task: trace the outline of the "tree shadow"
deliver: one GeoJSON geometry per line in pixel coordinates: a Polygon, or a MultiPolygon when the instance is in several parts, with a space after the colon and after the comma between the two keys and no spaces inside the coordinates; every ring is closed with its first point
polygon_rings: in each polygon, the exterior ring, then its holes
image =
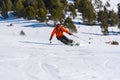
{"type": "MultiPolygon", "coordinates": [[[[115,36],[120,35],[120,33],[116,31],[109,31],[108,36],[110,36],[114,35],[115,36]]],[[[105,35],[101,33],[102,34],[94,33],[81,32],[83,34],[95,35],[100,36],[107,36],[105,35]]]]}
{"type": "Polygon", "coordinates": [[[119,32],[117,31],[109,31],[109,35],[114,35],[115,36],[119,35],[119,32]]]}
{"type": "Polygon", "coordinates": [[[81,32],[83,34],[95,35],[99,36],[103,36],[103,34],[93,33],[81,32]]]}
{"type": "Polygon", "coordinates": [[[93,26],[99,26],[100,28],[100,24],[98,23],[91,24],[91,25],[84,22],[76,21],[74,21],[74,24],[78,25],[82,25],[93,26]]]}
{"type": "Polygon", "coordinates": [[[48,25],[44,22],[38,22],[37,20],[33,20],[32,22],[32,20],[28,20],[21,18],[11,18],[3,19],[0,15],[0,19],[1,23],[6,23],[7,22],[13,24],[22,24],[24,28],[25,27],[38,28],[42,27],[46,27],[48,25]]]}
{"type": "Polygon", "coordinates": [[[21,43],[33,44],[44,45],[62,45],[64,44],[59,44],[47,43],[48,42],[44,43],[38,42],[26,41],[18,41],[21,43]]]}
{"type": "Polygon", "coordinates": [[[44,23],[33,23],[29,25],[28,24],[23,27],[25,27],[38,28],[42,27],[46,27],[47,25],[44,23]]]}

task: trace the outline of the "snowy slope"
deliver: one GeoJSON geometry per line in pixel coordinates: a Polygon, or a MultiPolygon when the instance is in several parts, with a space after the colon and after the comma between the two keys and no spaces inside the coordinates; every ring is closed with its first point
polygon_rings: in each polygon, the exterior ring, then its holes
{"type": "Polygon", "coordinates": [[[101,32],[100,31],[99,26],[89,26],[81,25],[77,24],[79,32],[74,35],[80,36],[81,40],[71,36],[64,34],[70,38],[71,38],[80,42],[80,46],[78,47],[74,46],[74,47],[64,45],[58,41],[57,41],[55,37],[53,38],[52,43],[53,44],[49,44],[49,39],[48,41],[51,32],[53,28],[47,26],[43,23],[39,23],[35,20],[29,21],[22,19],[10,19],[6,20],[0,20],[0,40],[1,38],[0,45],[0,80],[51,80],[49,79],[56,80],[107,80],[118,80],[120,79],[119,75],[120,73],[119,69],[120,65],[119,60],[120,62],[120,57],[119,59],[120,54],[119,45],[118,46],[108,45],[110,44],[105,44],[105,42],[113,39],[114,40],[118,40],[120,43],[119,39],[120,37],[119,35],[101,36],[101,32]],[[20,36],[19,34],[22,29],[26,34],[26,36],[20,36]],[[84,41],[82,39],[89,41],[89,38],[91,38],[91,45],[84,41]],[[14,25],[12,26],[7,26],[12,23],[14,25]],[[92,32],[88,31],[92,30],[92,32]]]}
{"type": "Polygon", "coordinates": [[[64,34],[68,37],[76,41],[80,42],[80,46],[67,46],[56,40],[55,35],[52,41],[52,44],[49,43],[49,40],[50,34],[53,28],[48,26],[43,23],[40,23],[34,20],[29,21],[27,20],[13,18],[10,14],[10,18],[6,20],[4,20],[0,18],[0,40],[1,38],[0,45],[0,80],[120,80],[120,75],[119,77],[120,72],[119,67],[120,69],[120,46],[118,45],[113,45],[107,44],[105,43],[111,41],[115,40],[119,42],[120,44],[120,35],[114,33],[119,31],[118,30],[115,26],[115,28],[111,27],[109,30],[111,31],[111,35],[107,36],[103,36],[101,32],[101,30],[98,25],[94,26],[88,26],[80,24],[78,24],[79,22],[79,16],[74,20],[76,25],[78,29],[78,33],[74,34],[76,35],[81,38],[80,39],[64,34]],[[19,35],[19,34],[22,29],[24,31],[26,35],[24,36],[19,35]],[[13,27],[8,25],[13,24],[13,27]],[[89,45],[88,42],[92,42],[89,45]],[[115,32],[112,32],[113,29],[115,32]]]}
{"type": "Polygon", "coordinates": [[[110,10],[114,10],[116,13],[118,10],[118,6],[117,6],[119,2],[120,4],[120,1],[118,0],[100,0],[104,3],[102,4],[105,5],[107,1],[110,3],[110,7],[109,8],[110,10]]]}
{"type": "MultiPolygon", "coordinates": [[[[118,11],[117,7],[118,8],[117,6],[119,2],[120,4],[120,0],[99,0],[102,1],[102,4],[105,5],[107,1],[108,2],[110,3],[110,7],[107,9],[111,10],[114,10],[116,13],[118,11]]],[[[73,3],[74,0],[66,0],[70,3],[73,3]]],[[[93,4],[95,0],[92,0],[93,4]]]]}

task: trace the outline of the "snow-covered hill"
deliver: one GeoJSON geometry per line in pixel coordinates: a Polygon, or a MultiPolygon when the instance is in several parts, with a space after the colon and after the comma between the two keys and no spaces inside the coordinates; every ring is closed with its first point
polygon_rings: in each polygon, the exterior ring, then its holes
{"type": "MultiPolygon", "coordinates": [[[[74,35],[78,35],[81,39],[76,38],[72,36],[70,36],[66,34],[65,35],[81,43],[79,47],[73,46],[74,47],[68,46],[67,46],[56,40],[55,36],[52,41],[52,44],[49,43],[49,37],[51,32],[53,28],[50,27],[45,25],[44,23],[40,23],[34,20],[30,21],[29,21],[22,19],[16,19],[9,18],[11,19],[4,20],[0,19],[0,37],[1,41],[0,42],[0,80],[51,80],[49,79],[56,80],[107,80],[118,80],[120,79],[119,75],[120,73],[119,69],[120,65],[119,60],[120,62],[120,57],[119,59],[120,54],[119,45],[118,46],[106,44],[105,42],[116,40],[120,43],[120,35],[115,35],[111,33],[111,35],[109,36],[102,36],[99,26],[87,26],[79,24],[76,24],[78,28],[78,33],[74,35]],[[19,34],[22,29],[24,31],[26,35],[24,36],[19,35],[19,34]],[[13,27],[8,25],[13,24],[13,27]],[[88,42],[92,42],[89,45],[88,42]]],[[[75,21],[77,22],[77,18],[75,21]]]]}
{"type": "MultiPolygon", "coordinates": [[[[118,6],[117,6],[119,2],[120,4],[120,0],[99,0],[102,1],[102,5],[105,6],[107,2],[110,3],[110,7],[107,8],[110,10],[114,10],[116,13],[118,10],[118,6]]],[[[68,0],[69,3],[73,3],[74,0],[68,0]]],[[[90,0],[94,3],[95,0],[90,0]]]]}
{"type": "Polygon", "coordinates": [[[113,10],[116,12],[118,11],[118,3],[120,3],[120,1],[118,0],[100,0],[104,3],[102,4],[105,5],[107,1],[108,2],[110,3],[110,8],[108,9],[113,10]]]}
{"type": "Polygon", "coordinates": [[[60,42],[54,37],[51,44],[50,45],[49,40],[50,34],[53,28],[48,26],[44,23],[40,23],[34,20],[28,21],[30,20],[25,20],[21,18],[17,19],[10,15],[9,19],[5,20],[4,20],[0,18],[0,80],[119,80],[120,78],[119,73],[120,75],[119,67],[120,69],[120,46],[118,45],[111,45],[105,42],[113,41],[114,40],[119,42],[120,44],[120,35],[116,33],[119,31],[116,27],[112,28],[114,27],[109,28],[110,34],[109,36],[104,36],[102,35],[100,27],[98,25],[92,26],[88,26],[80,24],[78,24],[79,22],[79,16],[74,20],[75,24],[77,27],[78,31],[75,35],[79,37],[80,39],[77,38],[66,34],[65,35],[70,38],[80,43],[80,46],[69,46],[65,45],[60,42]],[[25,36],[20,35],[20,34],[21,29],[25,32],[25,36]],[[12,24],[12,26],[9,25],[12,24]]]}

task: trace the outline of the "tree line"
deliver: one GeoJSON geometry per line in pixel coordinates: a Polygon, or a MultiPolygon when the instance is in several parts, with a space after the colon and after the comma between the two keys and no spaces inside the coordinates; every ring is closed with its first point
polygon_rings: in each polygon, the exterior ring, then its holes
{"type": "Polygon", "coordinates": [[[13,15],[17,17],[22,17],[29,20],[35,19],[41,22],[50,21],[48,20],[53,20],[55,25],[57,21],[64,25],[71,29],[72,32],[77,32],[77,30],[72,20],[72,18],[74,19],[77,15],[77,11],[81,13],[82,15],[82,19],[84,23],[88,25],[92,25],[96,23],[96,22],[100,23],[101,28],[103,33],[106,34],[108,34],[108,26],[113,26],[118,25],[118,28],[120,28],[120,21],[119,23],[120,15],[120,4],[118,4],[118,13],[114,12],[114,10],[108,10],[107,7],[110,7],[109,1],[108,3],[107,1],[105,5],[103,5],[101,0],[94,0],[92,3],[92,0],[73,0],[73,3],[70,3],[68,4],[67,0],[0,0],[0,7],[1,15],[2,15],[4,19],[8,18],[8,11],[13,11],[13,15]],[[67,17],[66,19],[66,12],[70,11],[70,17],[67,17]],[[97,8],[97,12],[96,10],[97,8]]]}

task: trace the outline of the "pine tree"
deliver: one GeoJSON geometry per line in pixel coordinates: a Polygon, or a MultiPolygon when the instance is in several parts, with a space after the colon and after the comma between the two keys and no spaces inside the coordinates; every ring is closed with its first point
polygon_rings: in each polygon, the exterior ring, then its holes
{"type": "Polygon", "coordinates": [[[12,4],[11,0],[5,0],[7,11],[10,11],[12,8],[12,4]]]}
{"type": "Polygon", "coordinates": [[[103,5],[101,0],[94,0],[93,6],[94,5],[96,9],[97,7],[100,11],[102,9],[103,5]]]}
{"type": "MultiPolygon", "coordinates": [[[[3,5],[2,4],[2,0],[0,0],[0,5],[3,5]]],[[[1,7],[2,6],[0,6],[0,7],[1,7]]]]}
{"type": "Polygon", "coordinates": [[[75,6],[73,4],[69,4],[69,9],[71,12],[71,17],[72,15],[74,19],[77,15],[75,10],[75,6]]]}
{"type": "Polygon", "coordinates": [[[0,0],[0,7],[3,7],[1,6],[3,3],[3,1],[6,7],[7,11],[11,11],[12,7],[12,3],[11,0],[0,0]]]}
{"type": "Polygon", "coordinates": [[[87,0],[80,0],[78,7],[78,11],[82,13],[84,11],[86,11],[87,0]]]}
{"type": "Polygon", "coordinates": [[[64,22],[64,25],[68,28],[69,28],[71,32],[75,32],[76,34],[77,30],[76,27],[73,22],[71,18],[67,17],[64,22]]]}
{"type": "Polygon", "coordinates": [[[110,7],[110,3],[107,1],[105,5],[107,6],[105,7],[110,7]]]}
{"type": "MultiPolygon", "coordinates": [[[[49,12],[51,14],[50,19],[52,19],[54,22],[55,25],[58,20],[60,23],[62,23],[65,17],[65,6],[64,6],[65,4],[63,4],[63,1],[60,0],[54,0],[54,1],[49,0],[48,2],[50,2],[49,4],[47,3],[47,5],[48,5],[47,8],[48,8],[49,12]],[[50,4],[50,3],[52,3],[50,4]],[[48,7],[48,6],[50,6],[48,7]]],[[[46,3],[46,2],[45,2],[46,3]]]]}
{"type": "Polygon", "coordinates": [[[104,15],[102,14],[105,14],[104,11],[99,11],[97,15],[97,20],[98,22],[102,22],[102,21],[104,18],[104,16],[107,17],[104,15]]]}
{"type": "Polygon", "coordinates": [[[2,15],[4,19],[8,18],[8,10],[4,1],[2,3],[2,11],[1,15],[2,15]]]}
{"type": "Polygon", "coordinates": [[[53,5],[54,4],[52,3],[57,1],[49,0],[44,0],[45,5],[48,10],[51,10],[53,5]]]}
{"type": "Polygon", "coordinates": [[[52,9],[56,9],[59,5],[60,7],[60,0],[53,0],[55,1],[51,0],[44,0],[45,4],[47,9],[51,11],[52,9]]]}
{"type": "Polygon", "coordinates": [[[46,9],[45,4],[43,0],[37,0],[37,5],[38,9],[42,8],[46,9]]]}
{"type": "Polygon", "coordinates": [[[57,8],[59,9],[52,9],[51,14],[51,19],[54,20],[54,23],[55,25],[58,20],[61,24],[62,22],[62,21],[65,17],[65,15],[63,13],[61,8],[57,8]]]}
{"type": "Polygon", "coordinates": [[[107,21],[103,21],[101,25],[101,28],[104,35],[108,35],[109,31],[108,33],[108,25],[107,21]]]}
{"type": "Polygon", "coordinates": [[[14,12],[14,14],[18,17],[24,17],[25,16],[24,13],[24,6],[22,0],[15,0],[13,8],[14,12]]]}
{"type": "Polygon", "coordinates": [[[4,19],[8,18],[8,11],[10,11],[12,7],[12,3],[11,0],[3,0],[2,3],[1,10],[2,8],[2,13],[1,13],[4,19]]]}
{"type": "Polygon", "coordinates": [[[118,27],[120,30],[120,21],[118,27]]]}
{"type": "Polygon", "coordinates": [[[80,0],[74,0],[75,9],[78,9],[78,7],[80,0]]]}
{"type": "Polygon", "coordinates": [[[2,0],[0,0],[0,11],[2,11],[2,5],[1,7],[2,3],[2,0]]]}
{"type": "Polygon", "coordinates": [[[37,18],[36,17],[36,12],[34,8],[35,7],[29,6],[25,8],[25,18],[29,20],[37,18]]]}
{"type": "Polygon", "coordinates": [[[116,6],[118,6],[118,14],[120,20],[120,3],[116,6]]]}
{"type": "Polygon", "coordinates": [[[25,8],[30,6],[34,7],[35,11],[37,8],[37,4],[38,4],[37,0],[24,0],[24,6],[25,8]]]}
{"type": "Polygon", "coordinates": [[[47,11],[43,0],[37,0],[38,2],[38,7],[37,16],[37,20],[41,21],[42,22],[46,20],[47,11]]]}
{"type": "Polygon", "coordinates": [[[44,22],[46,19],[46,14],[47,14],[45,9],[44,8],[40,8],[37,15],[38,15],[37,20],[41,21],[39,22],[44,22]]]}
{"type": "Polygon", "coordinates": [[[106,11],[99,11],[98,14],[98,22],[101,22],[101,31],[102,31],[104,35],[108,35],[109,31],[108,33],[108,13],[107,15],[106,11]]]}
{"type": "Polygon", "coordinates": [[[107,16],[109,16],[109,12],[105,6],[104,7],[104,11],[107,16]]]}
{"type": "Polygon", "coordinates": [[[116,6],[118,6],[118,14],[119,22],[118,27],[120,30],[120,3],[116,6]]]}
{"type": "Polygon", "coordinates": [[[108,21],[108,16],[106,12],[104,11],[99,11],[98,14],[98,20],[97,18],[98,22],[102,22],[101,23],[104,21],[108,21]]]}
{"type": "Polygon", "coordinates": [[[79,6],[78,11],[82,13],[83,20],[88,22],[86,23],[88,24],[93,24],[93,23],[96,18],[96,16],[93,5],[92,4],[89,0],[80,0],[80,2],[78,6],[78,8],[79,6]]]}
{"type": "Polygon", "coordinates": [[[109,17],[108,15],[109,20],[108,18],[108,25],[109,23],[112,27],[113,26],[117,25],[119,21],[118,16],[113,10],[111,11],[109,11],[109,17]]]}
{"type": "Polygon", "coordinates": [[[86,16],[87,21],[88,19],[88,24],[93,24],[96,18],[96,15],[93,9],[94,9],[91,3],[89,7],[89,8],[87,12],[86,14],[85,12],[86,16]]]}
{"type": "Polygon", "coordinates": [[[2,11],[2,8],[0,6],[0,11],[2,11]]]}
{"type": "Polygon", "coordinates": [[[62,6],[63,10],[66,10],[67,6],[67,0],[60,0],[60,2],[62,6]]]}

